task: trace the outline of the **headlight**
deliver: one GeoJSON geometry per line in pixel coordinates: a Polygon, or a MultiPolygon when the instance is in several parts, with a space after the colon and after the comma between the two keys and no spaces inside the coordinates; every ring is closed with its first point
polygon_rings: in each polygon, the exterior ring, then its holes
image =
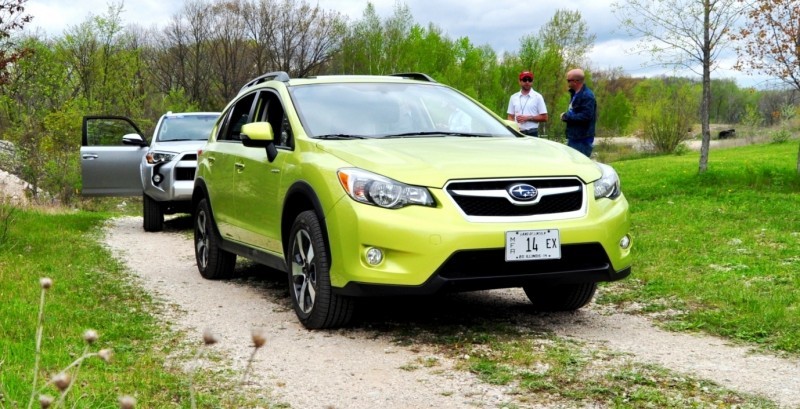
{"type": "Polygon", "coordinates": [[[376,174],[355,168],[344,168],[337,172],[340,183],[350,197],[359,202],[387,208],[399,208],[409,205],[433,206],[434,202],[430,193],[426,188],[404,184],[376,174]]]}
{"type": "Polygon", "coordinates": [[[168,162],[172,160],[176,155],[175,153],[154,151],[150,151],[145,155],[147,163],[152,164],[156,164],[164,162],[168,162]]]}
{"type": "Polygon", "coordinates": [[[594,182],[594,195],[596,199],[603,198],[608,198],[613,199],[621,195],[620,181],[616,171],[610,166],[598,162],[597,165],[600,169],[602,173],[602,177],[594,182]]]}

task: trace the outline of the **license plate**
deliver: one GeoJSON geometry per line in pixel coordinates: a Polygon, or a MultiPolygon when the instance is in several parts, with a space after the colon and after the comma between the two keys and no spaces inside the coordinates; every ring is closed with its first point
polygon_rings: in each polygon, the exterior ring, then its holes
{"type": "Polygon", "coordinates": [[[558,229],[542,230],[506,231],[505,260],[507,261],[549,260],[561,258],[560,245],[560,238],[558,229]]]}

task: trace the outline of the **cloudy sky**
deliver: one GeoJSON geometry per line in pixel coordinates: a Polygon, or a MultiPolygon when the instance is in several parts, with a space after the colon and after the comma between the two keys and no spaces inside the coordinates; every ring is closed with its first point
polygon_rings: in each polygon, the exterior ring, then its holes
{"type": "MultiPolygon", "coordinates": [[[[522,2],[510,0],[402,0],[401,4],[408,6],[416,23],[426,25],[430,22],[442,29],[451,39],[467,36],[475,46],[487,44],[500,54],[504,51],[516,51],[523,36],[537,33],[542,25],[551,19],[557,9],[579,10],[591,33],[596,35],[595,45],[589,54],[593,69],[604,69],[620,67],[631,76],[672,75],[672,70],[647,64],[648,56],[638,55],[630,51],[636,40],[631,38],[622,30],[610,6],[613,0],[571,0],[522,2]]],[[[29,28],[41,27],[50,35],[58,35],[65,29],[85,21],[91,15],[103,15],[108,9],[109,0],[28,0],[25,11],[35,17],[29,28]]],[[[184,2],[176,0],[127,0],[124,4],[123,21],[147,27],[154,25],[161,27],[182,8],[184,2]]],[[[320,7],[341,12],[353,21],[361,18],[368,0],[307,0],[312,4],[318,3],[320,7]]],[[[721,61],[719,70],[712,74],[716,78],[734,78],[740,86],[765,86],[766,77],[748,76],[729,69],[735,61],[731,55],[721,61]]],[[[373,4],[381,17],[391,16],[396,5],[396,0],[372,0],[373,4]]]]}

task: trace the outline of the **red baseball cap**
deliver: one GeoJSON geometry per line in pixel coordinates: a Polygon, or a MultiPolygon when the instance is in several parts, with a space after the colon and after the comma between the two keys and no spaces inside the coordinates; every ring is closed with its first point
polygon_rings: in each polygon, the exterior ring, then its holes
{"type": "Polygon", "coordinates": [[[530,77],[532,80],[534,76],[533,75],[530,71],[522,71],[519,75],[519,79],[521,80],[526,77],[530,77]]]}

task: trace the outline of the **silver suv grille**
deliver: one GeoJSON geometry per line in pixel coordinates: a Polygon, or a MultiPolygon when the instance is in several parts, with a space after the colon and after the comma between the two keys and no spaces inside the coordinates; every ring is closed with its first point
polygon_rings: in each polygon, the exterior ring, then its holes
{"type": "Polygon", "coordinates": [[[529,178],[518,178],[516,179],[452,181],[445,186],[445,190],[465,217],[472,221],[493,221],[498,222],[548,220],[579,217],[585,214],[585,186],[578,178],[549,178],[545,179],[529,178]],[[529,191],[534,191],[532,198],[515,198],[509,191],[520,185],[529,191]]]}

